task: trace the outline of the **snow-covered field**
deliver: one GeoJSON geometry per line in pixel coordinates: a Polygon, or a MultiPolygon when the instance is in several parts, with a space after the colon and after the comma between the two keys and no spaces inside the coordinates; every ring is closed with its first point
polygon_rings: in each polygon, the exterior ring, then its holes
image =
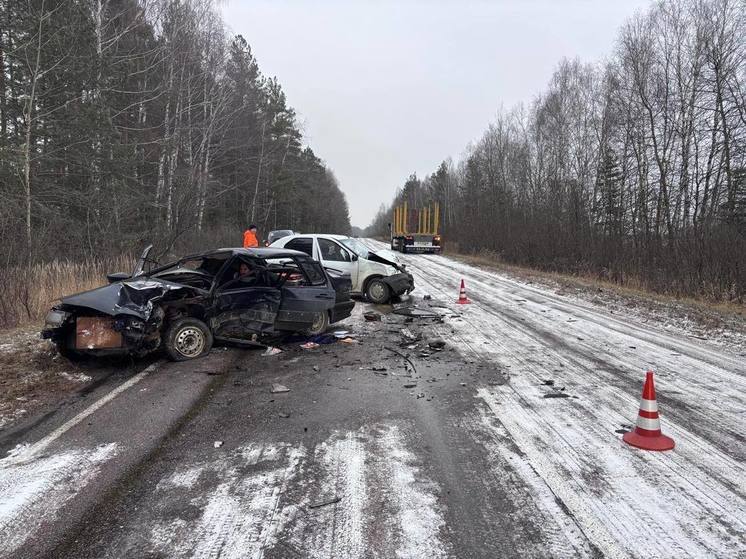
{"type": "Polygon", "coordinates": [[[526,483],[538,499],[549,490],[592,545],[608,557],[746,557],[746,445],[742,431],[746,414],[746,363],[739,355],[665,331],[641,326],[629,317],[607,314],[600,308],[442,257],[418,255],[402,257],[415,277],[418,297],[427,294],[446,300],[457,315],[440,327],[442,335],[472,359],[493,363],[509,375],[507,385],[480,388],[474,396],[482,402],[485,427],[507,435],[520,451],[526,483]],[[640,451],[622,443],[621,433],[635,423],[644,374],[651,367],[655,372],[663,430],[678,443],[674,451],[662,453],[640,451]],[[463,277],[472,305],[452,305],[463,277]]]}

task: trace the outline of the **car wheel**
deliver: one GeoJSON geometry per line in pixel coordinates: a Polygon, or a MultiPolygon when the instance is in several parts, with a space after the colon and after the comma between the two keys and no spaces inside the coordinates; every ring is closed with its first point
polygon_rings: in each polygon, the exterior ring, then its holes
{"type": "Polygon", "coordinates": [[[213,336],[206,324],[197,319],[191,318],[184,318],[176,321],[168,327],[164,342],[164,347],[169,358],[174,361],[184,361],[196,358],[208,354],[213,344],[213,336]]]}
{"type": "Polygon", "coordinates": [[[316,313],[314,321],[311,326],[305,332],[306,335],[311,336],[317,336],[323,334],[327,329],[329,325],[329,316],[327,312],[324,311],[316,313]]]}
{"type": "Polygon", "coordinates": [[[367,285],[365,294],[370,301],[376,304],[384,304],[388,302],[391,296],[390,289],[388,285],[379,279],[373,279],[367,285]]]}

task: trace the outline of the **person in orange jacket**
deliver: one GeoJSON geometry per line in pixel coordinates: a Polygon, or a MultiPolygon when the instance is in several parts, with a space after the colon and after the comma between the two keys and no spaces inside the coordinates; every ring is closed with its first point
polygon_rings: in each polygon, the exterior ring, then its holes
{"type": "Polygon", "coordinates": [[[259,243],[256,235],[257,231],[257,226],[252,224],[244,233],[243,242],[243,248],[254,248],[259,247],[259,243]]]}

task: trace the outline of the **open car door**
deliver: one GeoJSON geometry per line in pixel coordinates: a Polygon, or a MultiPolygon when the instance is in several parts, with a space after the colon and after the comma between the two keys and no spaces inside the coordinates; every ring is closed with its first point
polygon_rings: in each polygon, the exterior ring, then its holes
{"type": "Polygon", "coordinates": [[[327,313],[334,307],[336,296],[334,288],[319,263],[306,256],[294,256],[291,262],[285,262],[284,267],[287,271],[281,285],[282,297],[276,325],[276,330],[295,331],[303,331],[309,329],[317,320],[320,313],[327,313]]]}
{"type": "Polygon", "coordinates": [[[237,276],[239,264],[248,262],[245,258],[234,257],[216,281],[209,321],[211,329],[218,336],[243,338],[251,334],[272,333],[278,316],[282,295],[280,289],[267,280],[255,263],[251,263],[259,276],[248,281],[237,276]]]}

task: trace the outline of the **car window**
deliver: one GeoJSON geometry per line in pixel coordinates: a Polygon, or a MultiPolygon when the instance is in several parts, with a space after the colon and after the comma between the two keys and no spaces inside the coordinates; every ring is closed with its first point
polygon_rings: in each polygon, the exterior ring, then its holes
{"type": "Polygon", "coordinates": [[[319,248],[321,254],[321,258],[325,261],[346,262],[352,261],[351,260],[349,252],[333,241],[326,239],[318,238],[319,248]]]}
{"type": "Polygon", "coordinates": [[[297,261],[306,275],[310,285],[322,285],[326,283],[326,276],[320,264],[312,259],[303,257],[298,257],[297,261]]]}
{"type": "Polygon", "coordinates": [[[369,252],[367,248],[363,243],[356,239],[352,238],[345,238],[341,239],[341,243],[351,250],[361,258],[368,259],[369,255],[369,252]]]}
{"type": "Polygon", "coordinates": [[[226,289],[230,290],[253,287],[274,287],[277,283],[277,279],[262,261],[250,258],[240,256],[233,259],[219,279],[218,284],[220,289],[226,289]]]}
{"type": "Polygon", "coordinates": [[[300,237],[293,239],[286,244],[285,247],[286,248],[303,252],[312,257],[313,255],[313,239],[309,237],[300,237]]]}

